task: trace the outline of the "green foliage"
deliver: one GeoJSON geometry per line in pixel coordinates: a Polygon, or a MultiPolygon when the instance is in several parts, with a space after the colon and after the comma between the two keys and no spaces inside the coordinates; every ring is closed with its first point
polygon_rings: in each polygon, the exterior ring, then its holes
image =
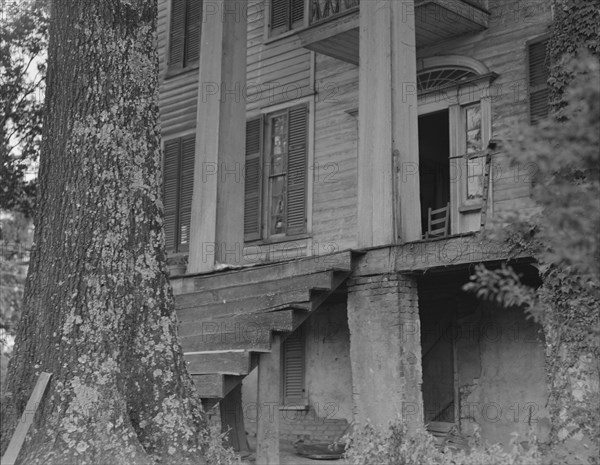
{"type": "Polygon", "coordinates": [[[225,441],[228,433],[220,433],[220,427],[216,425],[209,425],[206,429],[202,431],[202,437],[203,449],[205,452],[205,458],[208,464],[215,465],[240,465],[242,462],[235,452],[231,448],[224,446],[225,441]]]}
{"type": "Polygon", "coordinates": [[[0,342],[4,348],[5,336],[14,334],[20,314],[28,260],[28,253],[32,240],[31,222],[22,214],[16,213],[12,215],[8,215],[0,220],[0,277],[0,331],[5,334],[0,335],[0,342]]]}
{"type": "Polygon", "coordinates": [[[478,436],[472,439],[468,450],[445,448],[441,450],[437,448],[434,437],[421,428],[411,432],[401,418],[389,424],[388,430],[379,430],[368,424],[356,429],[354,433],[345,438],[347,448],[346,457],[350,465],[453,465],[457,464],[466,465],[540,465],[542,461],[542,455],[533,436],[522,444],[518,440],[518,436],[514,435],[507,450],[498,445],[483,444],[478,436]]]}
{"type": "Polygon", "coordinates": [[[5,215],[0,221],[0,391],[5,384],[8,362],[12,349],[12,343],[18,321],[20,317],[23,298],[23,293],[27,271],[29,250],[32,242],[32,234],[31,221],[19,212],[11,215],[5,215]]]}
{"type": "Polygon", "coordinates": [[[512,250],[536,259],[542,283],[538,289],[529,288],[521,283],[515,272],[506,267],[499,270],[489,270],[479,267],[467,288],[483,298],[508,306],[521,306],[544,327],[549,401],[552,427],[550,439],[559,464],[567,459],[568,447],[562,447],[570,438],[578,442],[585,436],[594,443],[597,451],[600,441],[600,406],[598,392],[598,362],[600,356],[600,254],[598,245],[600,238],[600,68],[597,57],[580,50],[576,55],[580,58],[565,65],[564,73],[570,77],[561,88],[561,114],[559,118],[552,117],[536,126],[522,128],[506,150],[514,157],[513,163],[528,164],[537,168],[531,191],[532,197],[539,207],[539,214],[526,216],[519,211],[501,219],[488,235],[492,239],[505,241],[512,250]]]}
{"type": "Polygon", "coordinates": [[[3,76],[0,82],[0,134],[1,142],[0,149],[2,186],[0,190],[0,209],[21,211],[27,215],[32,215],[36,189],[35,183],[25,178],[26,173],[38,157],[43,115],[43,95],[46,67],[47,31],[48,22],[44,0],[29,0],[18,2],[3,2],[2,19],[0,23],[0,68],[3,76]]]}
{"type": "Polygon", "coordinates": [[[549,84],[551,92],[550,100],[555,110],[561,110],[566,104],[564,94],[575,75],[566,64],[579,56],[582,50],[586,50],[596,56],[600,56],[600,2],[596,0],[553,0],[554,20],[552,34],[548,48],[548,54],[551,66],[549,84]]]}

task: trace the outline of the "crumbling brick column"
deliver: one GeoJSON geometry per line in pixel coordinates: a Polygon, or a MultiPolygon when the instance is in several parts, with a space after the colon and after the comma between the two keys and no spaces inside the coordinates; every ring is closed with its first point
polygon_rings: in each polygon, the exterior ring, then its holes
{"type": "Polygon", "coordinates": [[[423,423],[421,385],[422,379],[420,333],[417,285],[415,278],[393,273],[352,279],[348,286],[348,319],[350,331],[350,350],[353,384],[353,391],[356,421],[363,423],[368,419],[372,424],[382,426],[399,416],[411,426],[423,423]]]}

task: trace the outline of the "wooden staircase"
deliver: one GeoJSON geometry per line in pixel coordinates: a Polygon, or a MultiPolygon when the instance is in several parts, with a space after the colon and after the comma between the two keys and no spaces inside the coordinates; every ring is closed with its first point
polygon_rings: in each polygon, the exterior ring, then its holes
{"type": "Polygon", "coordinates": [[[205,404],[210,407],[227,395],[258,364],[258,354],[270,351],[273,333],[290,334],[329,297],[337,291],[351,273],[351,255],[349,251],[326,256],[308,257],[291,261],[195,276],[186,276],[173,279],[176,296],[176,307],[180,325],[179,334],[189,371],[205,404]]]}

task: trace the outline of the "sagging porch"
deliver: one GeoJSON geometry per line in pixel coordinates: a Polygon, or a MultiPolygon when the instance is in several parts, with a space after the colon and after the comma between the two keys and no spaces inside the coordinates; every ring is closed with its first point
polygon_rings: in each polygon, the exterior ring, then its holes
{"type": "Polygon", "coordinates": [[[543,346],[538,337],[539,328],[527,321],[521,309],[506,310],[477,302],[460,290],[469,277],[468,267],[477,262],[497,263],[504,255],[499,248],[482,248],[479,238],[473,235],[335,254],[212,273],[173,278],[181,324],[180,335],[192,375],[206,408],[218,410],[223,430],[230,430],[230,442],[237,450],[248,450],[247,432],[257,448],[257,463],[280,463],[280,440],[332,441],[338,438],[353,420],[383,425],[399,415],[410,424],[452,424],[460,434],[469,435],[478,427],[485,439],[507,443],[512,431],[523,432],[532,425],[543,439],[549,427],[546,419],[543,346]]]}

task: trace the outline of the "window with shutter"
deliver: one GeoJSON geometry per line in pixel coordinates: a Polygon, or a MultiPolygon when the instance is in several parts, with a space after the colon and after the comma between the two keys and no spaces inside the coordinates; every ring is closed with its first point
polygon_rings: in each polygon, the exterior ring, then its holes
{"type": "Polygon", "coordinates": [[[290,30],[300,28],[304,23],[304,0],[272,0],[270,4],[270,36],[275,36],[281,34],[290,30]]]}
{"type": "Polygon", "coordinates": [[[261,239],[263,231],[267,237],[295,236],[306,232],[307,206],[308,123],[308,105],[300,105],[247,121],[246,134],[244,234],[246,242],[261,239]]]}
{"type": "Polygon", "coordinates": [[[195,149],[195,135],[165,141],[164,153],[163,188],[164,222],[166,249],[170,252],[184,252],[189,250],[192,196],[193,190],[193,184],[195,149]]]}
{"type": "Polygon", "coordinates": [[[246,144],[245,167],[245,192],[244,215],[244,239],[248,241],[260,239],[261,235],[261,214],[262,168],[262,134],[263,130],[262,121],[262,116],[248,121],[246,125],[246,144]]]}
{"type": "Polygon", "coordinates": [[[305,338],[304,333],[301,328],[290,335],[282,344],[282,356],[283,370],[282,389],[283,405],[288,406],[302,406],[306,405],[305,379],[305,338]]]}
{"type": "Polygon", "coordinates": [[[535,124],[546,117],[549,111],[548,99],[549,95],[549,89],[547,83],[549,75],[549,69],[546,58],[546,51],[548,40],[541,40],[528,44],[528,77],[529,99],[529,106],[530,120],[531,124],[535,124]]]}
{"type": "Polygon", "coordinates": [[[179,68],[184,68],[193,64],[199,60],[203,0],[172,0],[171,5],[171,14],[169,52],[169,67],[174,69],[179,68]]]}

